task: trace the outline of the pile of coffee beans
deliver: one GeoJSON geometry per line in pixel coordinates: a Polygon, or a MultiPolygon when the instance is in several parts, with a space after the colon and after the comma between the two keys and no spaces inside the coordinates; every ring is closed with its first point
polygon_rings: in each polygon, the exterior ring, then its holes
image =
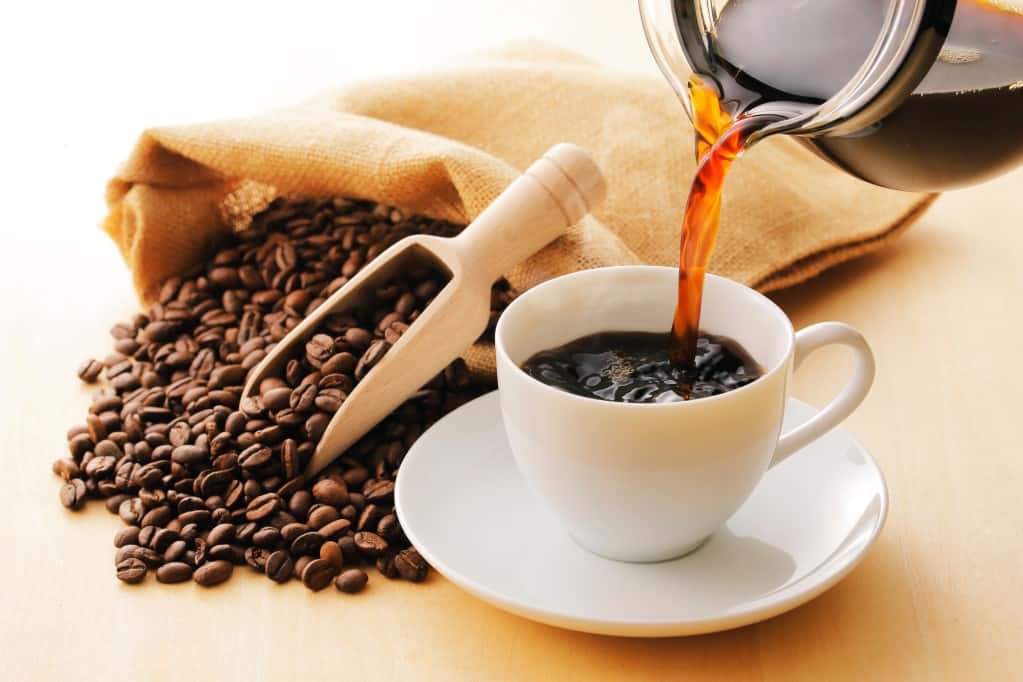
{"type": "MultiPolygon", "coordinates": [[[[359,309],[329,316],[303,349],[286,364],[283,376],[264,379],[256,396],[241,398],[245,377],[283,336],[389,245],[410,234],[454,235],[461,227],[368,202],[336,199],[277,199],[202,264],[165,282],[150,310],[112,328],[115,351],[101,361],[89,359],[78,368],[81,381],[107,384],[95,394],[84,424],[68,430],[69,457],[56,460],[52,470],[65,480],[59,496],[65,508],[80,509],[89,499],[99,499],[126,524],[114,537],[116,577],[127,583],[142,583],[150,571],[163,584],[189,581],[210,587],[230,579],[235,566],[247,565],[279,583],[295,578],[314,591],[333,583],[340,592],[359,592],[368,581],[364,568],[371,564],[386,577],[422,581],[429,567],[405,537],[393,509],[394,478],[407,449],[433,421],[489,387],[472,379],[464,362],[458,359],[311,481],[302,474],[333,413],[445,284],[444,274],[428,267],[407,267],[359,309]]],[[[514,295],[504,280],[492,292],[492,324],[514,295]]]]}

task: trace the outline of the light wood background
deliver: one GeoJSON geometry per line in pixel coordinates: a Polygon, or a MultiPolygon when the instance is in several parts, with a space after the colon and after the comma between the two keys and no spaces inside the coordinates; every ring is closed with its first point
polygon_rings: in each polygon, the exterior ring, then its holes
{"type": "MultiPolygon", "coordinates": [[[[310,593],[295,582],[280,588],[242,569],[226,587],[206,592],[192,585],[128,587],[113,579],[111,537],[120,522],[98,507],[73,515],[60,508],[49,462],[64,451],[64,430],[83,416],[88,397],[73,375],[80,359],[109,349],[108,326],[135,310],[128,277],[111,244],[94,228],[102,213],[102,184],[144,126],[234,114],[292,101],[336,82],[421,66],[514,37],[548,38],[622,68],[653,72],[631,0],[370,2],[366,3],[50,3],[22,3],[6,11],[0,30],[5,100],[0,116],[5,135],[0,171],[3,202],[0,325],[0,450],[4,487],[0,500],[0,679],[189,679],[557,680],[664,679],[721,680],[1020,680],[1023,637],[1023,461],[1020,408],[1023,382],[1023,172],[942,198],[892,250],[843,267],[776,297],[799,326],[826,319],[844,320],[862,329],[875,348],[880,368],[874,391],[847,426],[873,451],[888,478],[892,502],[887,528],[861,566],[839,586],[807,605],[754,627],[703,637],[641,641],[565,632],[508,615],[467,596],[437,575],[421,587],[375,579],[360,597],[310,593]]],[[[839,351],[814,355],[795,379],[795,395],[820,405],[839,385],[849,366],[839,351]]]]}

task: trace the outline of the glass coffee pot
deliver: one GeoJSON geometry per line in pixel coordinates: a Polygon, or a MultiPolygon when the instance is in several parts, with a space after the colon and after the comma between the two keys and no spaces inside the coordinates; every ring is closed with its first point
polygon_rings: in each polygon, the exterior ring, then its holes
{"type": "Polygon", "coordinates": [[[717,107],[730,119],[759,118],[761,122],[745,141],[747,146],[773,133],[798,136],[809,147],[849,173],[876,184],[901,190],[942,190],[984,181],[1023,163],[1023,0],[638,0],[644,29],[658,66],[681,98],[690,118],[699,122],[700,92],[711,91],[717,107]]]}

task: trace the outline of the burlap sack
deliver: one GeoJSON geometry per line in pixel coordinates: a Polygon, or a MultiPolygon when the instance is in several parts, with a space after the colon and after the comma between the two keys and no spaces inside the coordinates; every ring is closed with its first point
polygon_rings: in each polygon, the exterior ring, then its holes
{"type": "MultiPolygon", "coordinates": [[[[694,167],[692,129],[668,85],[660,79],[616,72],[551,46],[529,42],[468,59],[458,68],[347,87],[290,108],[233,120],[154,129],[144,132],[127,162],[107,187],[109,213],[104,226],[132,270],[140,298],[148,300],[160,281],[205,257],[219,238],[277,194],[337,195],[367,198],[451,221],[470,222],[524,168],[555,142],[572,141],[589,150],[605,173],[610,187],[606,203],[567,235],[506,275],[519,291],[559,274],[600,265],[638,263],[676,265],[681,215],[694,167]]],[[[710,270],[767,291],[800,282],[833,265],[883,247],[927,207],[933,196],[886,191],[846,176],[789,139],[773,139],[753,148],[734,168],[727,182],[722,226],[710,270]]],[[[469,355],[476,370],[492,368],[492,350],[478,346],[469,355]]]]}

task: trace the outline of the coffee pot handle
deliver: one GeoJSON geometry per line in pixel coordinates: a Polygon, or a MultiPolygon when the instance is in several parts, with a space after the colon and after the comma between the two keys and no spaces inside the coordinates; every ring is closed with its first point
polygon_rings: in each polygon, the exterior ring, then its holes
{"type": "Polygon", "coordinates": [[[872,351],[862,334],[851,326],[837,322],[824,322],[804,328],[795,335],[795,345],[793,363],[793,371],[797,370],[807,356],[819,348],[834,344],[846,346],[854,351],[856,359],[852,375],[847,384],[832,401],[812,418],[793,428],[781,436],[769,467],[773,467],[794,453],[824,435],[843,421],[856,409],[869,392],[875,375],[875,363],[872,351]]]}

